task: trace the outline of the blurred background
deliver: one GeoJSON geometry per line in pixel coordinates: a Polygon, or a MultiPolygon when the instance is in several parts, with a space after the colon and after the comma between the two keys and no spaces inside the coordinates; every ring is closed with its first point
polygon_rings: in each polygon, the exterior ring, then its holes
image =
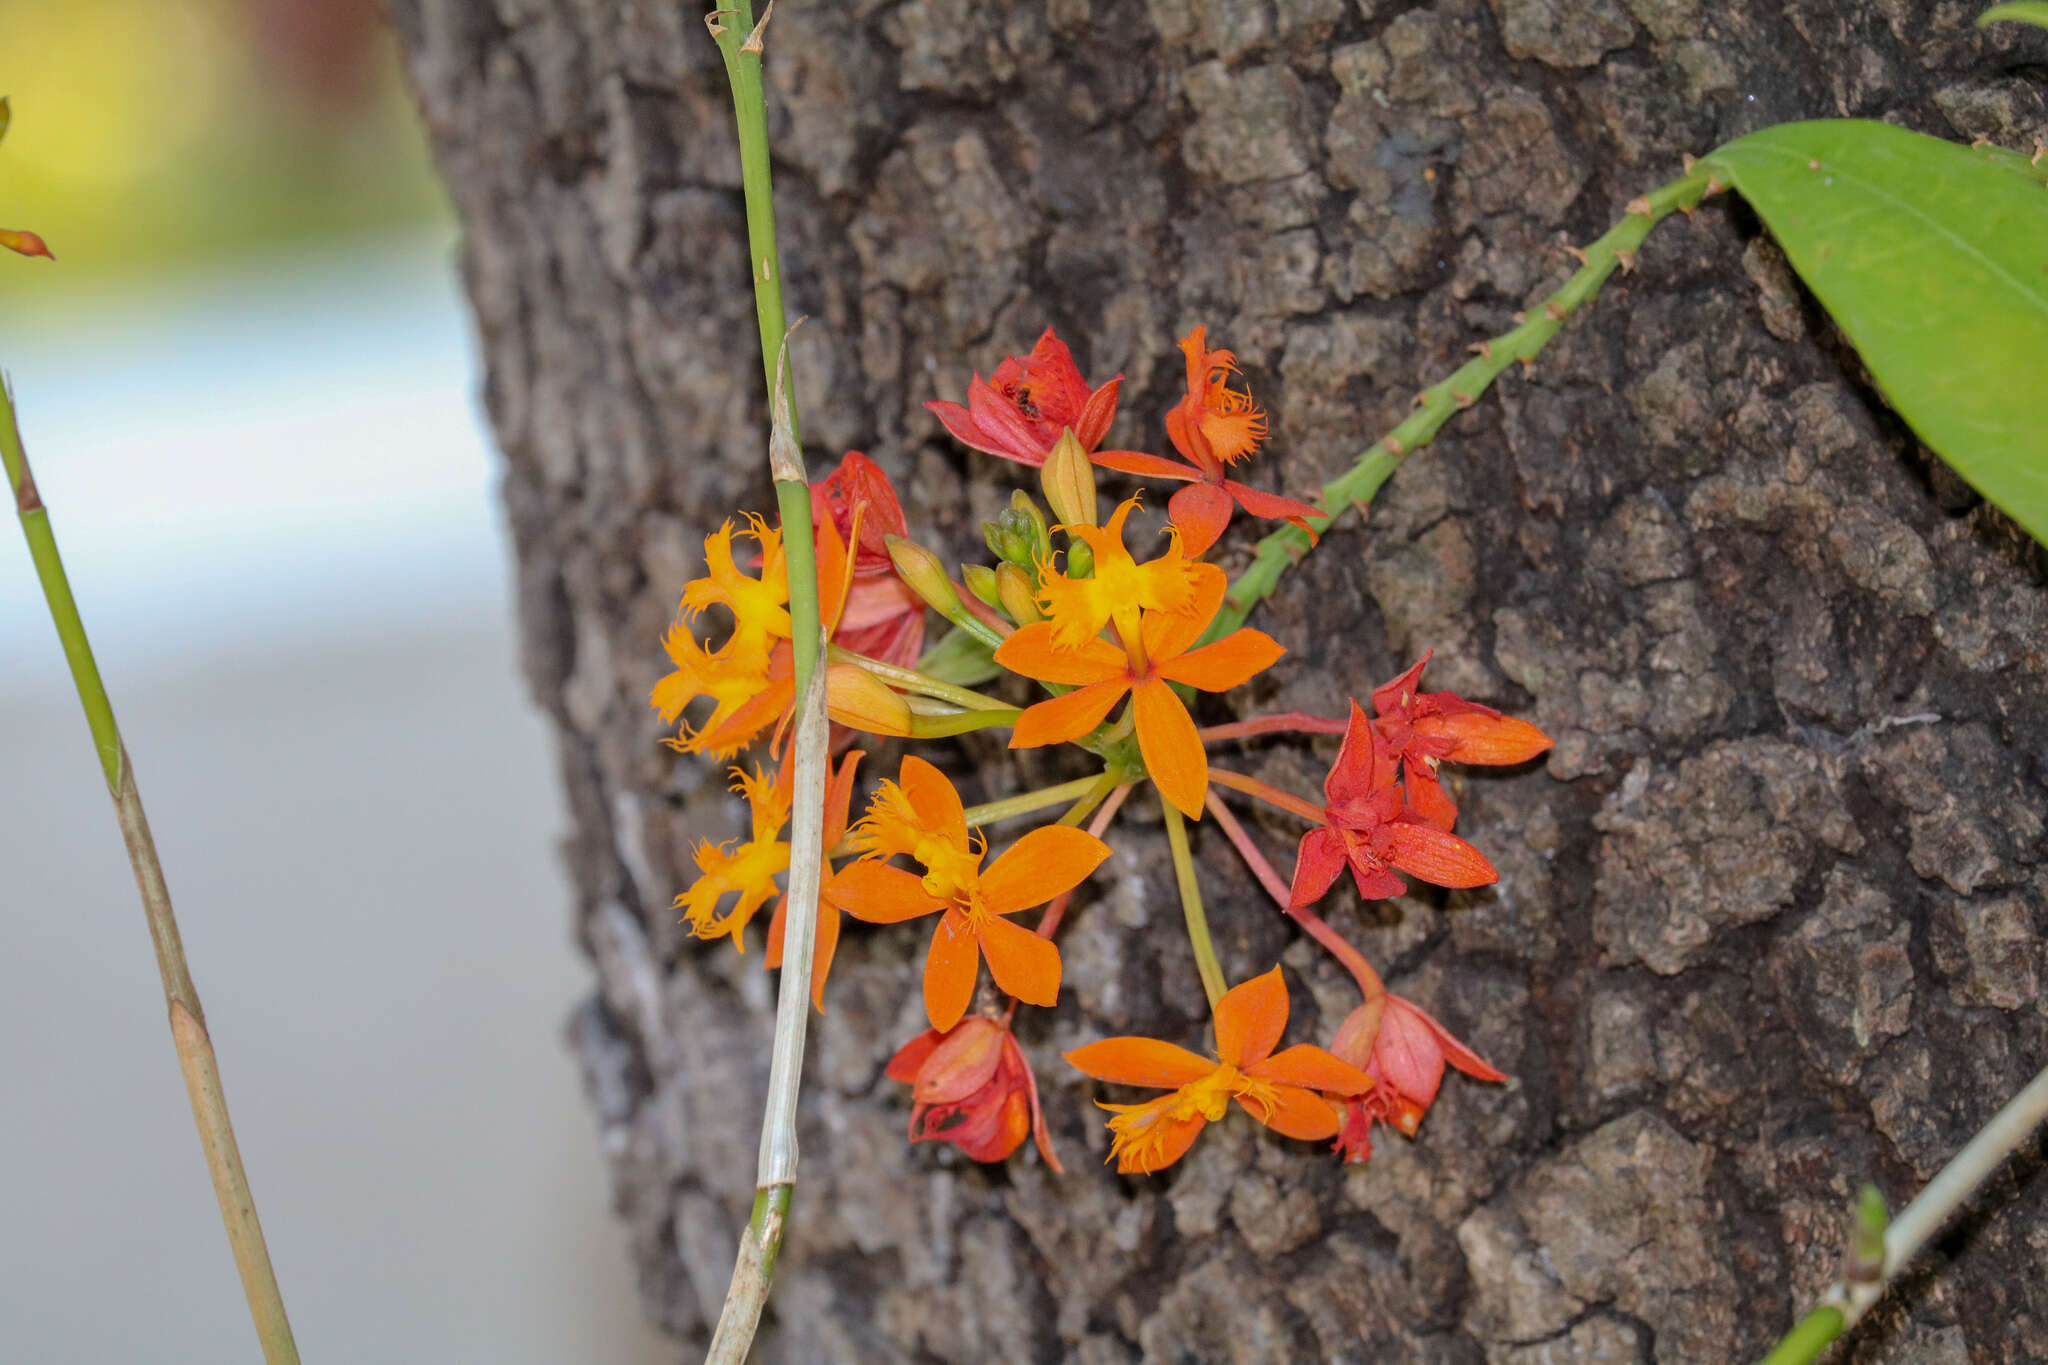
{"type": "MultiPolygon", "coordinates": [[[[0,259],[0,362],[14,378],[25,439],[137,768],[215,1040],[240,1140],[301,1348],[310,1360],[551,1362],[670,1359],[638,1317],[622,1230],[610,1223],[597,1140],[559,1031],[588,974],[568,941],[554,755],[517,672],[508,565],[450,219],[373,3],[363,0],[0,0],[0,87],[15,115],[0,152],[0,226],[41,232],[58,262],[0,259]]],[[[216,1362],[257,1356],[175,1063],[147,934],[86,731],[12,518],[0,532],[0,1318],[0,1355],[11,1362],[216,1362]]]]}

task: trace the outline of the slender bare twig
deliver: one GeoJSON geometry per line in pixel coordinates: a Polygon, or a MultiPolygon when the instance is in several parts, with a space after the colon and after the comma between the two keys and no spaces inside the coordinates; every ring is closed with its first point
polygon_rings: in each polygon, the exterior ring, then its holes
{"type": "Polygon", "coordinates": [[[168,889],[133,772],[20,437],[11,388],[0,377],[0,451],[26,539],[97,750],[152,937],[173,1036],[196,1125],[250,1311],[268,1365],[295,1365],[299,1358],[231,1124],[215,1054],[184,952],[168,889]]]}
{"type": "Polygon", "coordinates": [[[1761,1365],[1801,1365],[1817,1358],[1826,1346],[1854,1326],[1880,1300],[1889,1286],[1943,1224],[2035,1129],[2048,1120],[2048,1069],[2044,1069],[1991,1119],[1884,1230],[1882,1264],[1876,1273],[1838,1280],[1823,1295],[1820,1303],[1765,1357],[1761,1365]]]}

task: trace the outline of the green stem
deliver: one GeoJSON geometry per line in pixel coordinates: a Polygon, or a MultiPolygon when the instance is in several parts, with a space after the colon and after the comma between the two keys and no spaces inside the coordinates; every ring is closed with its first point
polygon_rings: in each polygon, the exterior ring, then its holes
{"type": "Polygon", "coordinates": [[[1206,995],[1213,1010],[1226,990],[1225,978],[1217,958],[1206,917],[1182,814],[1172,803],[1162,799],[1161,803],[1188,934],[1206,995]]]}
{"type": "Polygon", "coordinates": [[[809,1001],[818,890],[815,871],[821,861],[827,736],[825,690],[818,669],[823,638],[819,620],[811,499],[803,465],[795,399],[787,382],[786,332],[761,72],[762,32],[755,30],[750,0],[738,0],[706,17],[732,88],[762,364],[770,402],[769,461],[782,525],[793,636],[793,692],[797,703],[791,865],[784,957],[757,1174],[755,1212],[740,1246],[733,1278],[707,1359],[741,1365],[751,1346],[778,1258],[797,1176],[796,1110],[809,1001]]]}
{"type": "Polygon", "coordinates": [[[1957,1209],[1966,1203],[2015,1150],[2048,1120],[2048,1068],[2042,1070],[1994,1115],[1879,1234],[1868,1206],[1875,1196],[1866,1196],[1852,1227],[1849,1262],[1854,1275],[1837,1280],[1822,1296],[1822,1300],[1764,1359],[1762,1365],[1802,1365],[1815,1359],[1830,1341],[1856,1325],[1957,1209]],[[1858,1243],[1875,1235],[1882,1251],[1869,1266],[1868,1248],[1858,1243]]]}
{"type": "MultiPolygon", "coordinates": [[[[1703,166],[1637,200],[1619,223],[1585,249],[1585,264],[1562,286],[1512,330],[1478,347],[1473,359],[1419,395],[1413,413],[1360,456],[1353,468],[1323,487],[1320,503],[1324,515],[1310,519],[1318,536],[1349,507],[1364,508],[1405,457],[1428,443],[1455,412],[1472,405],[1512,361],[1528,365],[1579,308],[1592,300],[1617,266],[1630,263],[1649,229],[1673,211],[1695,206],[1706,192],[1709,177],[1703,166]]],[[[1313,546],[1312,538],[1298,527],[1286,526],[1265,536],[1256,547],[1252,563],[1238,576],[1204,640],[1217,639],[1242,625],[1252,609],[1274,592],[1285,573],[1313,546]]]]}
{"type": "Polygon", "coordinates": [[[746,1230],[742,1235],[734,1278],[705,1359],[707,1365],[745,1365],[778,1260],[794,1187],[786,1182],[757,1190],[746,1230]]]}
{"type": "Polygon", "coordinates": [[[1114,777],[1107,773],[1092,777],[1087,777],[966,808],[966,823],[970,826],[981,826],[1032,812],[1087,796],[1099,789],[1104,794],[1115,785],[1114,777]]]}
{"type": "Polygon", "coordinates": [[[205,1016],[187,964],[170,896],[130,763],[23,446],[10,390],[0,377],[0,455],[42,589],[92,735],[132,867],[153,943],[173,1036],[194,1119],[249,1308],[267,1363],[295,1365],[299,1358],[236,1141],[205,1016]]]}
{"type": "Polygon", "coordinates": [[[1077,827],[1109,796],[1116,787],[1125,781],[1125,775],[1120,768],[1112,767],[1099,776],[1057,823],[1077,827]]]}
{"type": "MultiPolygon", "coordinates": [[[[783,393],[778,383],[778,358],[787,329],[785,317],[761,66],[761,45],[752,42],[754,23],[752,0],[732,0],[707,16],[707,23],[721,53],[733,97],[746,214],[750,264],[766,389],[772,394],[783,393]]],[[[792,439],[801,444],[794,391],[788,391],[779,400],[792,439]]]]}
{"type": "Polygon", "coordinates": [[[964,686],[947,682],[916,670],[902,667],[853,652],[833,643],[828,648],[828,660],[833,663],[850,663],[858,665],[895,689],[950,702],[969,710],[1014,710],[1010,704],[964,686]]]}
{"type": "Polygon", "coordinates": [[[1813,1310],[1793,1328],[1760,1363],[1760,1365],[1803,1365],[1817,1359],[1825,1348],[1840,1336],[1845,1327],[1845,1319],[1840,1309],[1832,1305],[1821,1305],[1813,1310]]]}
{"type": "Polygon", "coordinates": [[[941,715],[912,715],[909,724],[909,737],[919,739],[945,738],[984,729],[1014,725],[1022,713],[1020,709],[1009,708],[999,711],[964,711],[941,715]]]}

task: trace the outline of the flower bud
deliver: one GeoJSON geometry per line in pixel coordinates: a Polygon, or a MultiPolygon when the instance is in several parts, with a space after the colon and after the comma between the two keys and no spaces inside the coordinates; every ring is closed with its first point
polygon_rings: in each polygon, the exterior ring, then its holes
{"type": "Polygon", "coordinates": [[[994,571],[1000,606],[1018,626],[1026,625],[1043,619],[1035,600],[1035,592],[1029,576],[1015,564],[1004,563],[994,571]]]}
{"type": "Polygon", "coordinates": [[[854,664],[837,664],[827,668],[827,709],[831,720],[857,730],[882,736],[907,737],[912,733],[912,716],[905,699],[890,689],[866,669],[854,664]]]}
{"type": "Polygon", "coordinates": [[[1028,569],[1050,554],[1050,539],[1043,515],[1028,496],[1019,490],[1013,497],[1011,506],[992,521],[984,523],[984,536],[989,549],[998,559],[1028,569]]]}
{"type": "Polygon", "coordinates": [[[36,233],[24,230],[0,230],[0,246],[26,256],[56,259],[44,242],[36,233]]]}
{"type": "Polygon", "coordinates": [[[995,571],[987,565],[967,564],[962,567],[963,580],[969,589],[989,607],[1001,607],[995,571]]]}
{"type": "Polygon", "coordinates": [[[1093,466],[1079,440],[1068,427],[1053,447],[1040,471],[1042,489],[1049,505],[1063,524],[1095,526],[1097,519],[1097,494],[1093,466]]]}
{"type": "Polygon", "coordinates": [[[885,536],[884,543],[899,577],[931,607],[950,617],[961,609],[957,594],[941,562],[933,552],[911,540],[896,536],[885,536]]]}

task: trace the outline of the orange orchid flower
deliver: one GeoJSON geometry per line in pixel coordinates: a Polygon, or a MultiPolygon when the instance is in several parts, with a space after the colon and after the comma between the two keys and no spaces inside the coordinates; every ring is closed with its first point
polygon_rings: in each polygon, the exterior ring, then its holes
{"type": "Polygon", "coordinates": [[[1383,756],[1400,764],[1408,805],[1423,821],[1447,832],[1453,827],[1458,809],[1442,788],[1436,772],[1441,762],[1486,765],[1511,765],[1527,761],[1550,749],[1554,741],[1533,725],[1447,692],[1418,693],[1419,677],[1432,656],[1432,650],[1406,672],[1371,693],[1375,713],[1373,725],[1383,756]]]}
{"type": "Polygon", "coordinates": [[[1123,543],[1124,526],[1139,501],[1135,496],[1119,505],[1106,526],[1062,525],[1056,528],[1087,544],[1094,553],[1093,576],[1073,580],[1043,564],[1037,601],[1052,626],[1055,646],[1075,650],[1114,623],[1120,639],[1136,634],[1141,610],[1184,612],[1191,610],[1198,565],[1179,552],[1178,537],[1168,530],[1172,540],[1165,555],[1139,565],[1123,543]]]}
{"type": "Polygon", "coordinates": [[[738,951],[744,953],[743,931],[759,908],[777,891],[776,879],[789,865],[789,845],[777,838],[791,810],[787,785],[764,774],[758,766],[751,775],[735,767],[732,789],[745,797],[751,812],[751,838],[737,845],[699,842],[694,857],[700,875],[690,888],[675,898],[674,908],[684,910],[692,935],[705,940],[729,935],[738,951]],[[737,894],[737,902],[722,916],[717,909],[726,895],[737,894]]]}
{"type": "Polygon", "coordinates": [[[1065,1173],[1050,1144],[1033,1074],[1007,1024],[977,1016],[964,1018],[949,1031],[928,1030],[906,1045],[887,1063],[886,1076],[912,1086],[913,1109],[909,1130],[910,1140],[953,1142],[969,1159],[986,1163],[1007,1160],[1030,1134],[1048,1166],[1056,1173],[1065,1173]]]}
{"type": "Polygon", "coordinates": [[[1024,748],[1075,740],[1093,730],[1126,693],[1132,694],[1136,732],[1149,775],[1164,797],[1190,819],[1200,819],[1208,783],[1208,762],[1190,713],[1168,683],[1180,682],[1203,691],[1220,692],[1234,688],[1278,661],[1285,649],[1261,631],[1245,628],[1201,648],[1191,648],[1219,611],[1227,586],[1224,573],[1211,564],[1191,565],[1192,598],[1186,612],[1147,610],[1121,649],[1100,638],[1085,639],[1078,648],[1061,648],[1056,624],[1048,621],[1021,626],[994,652],[995,661],[1006,669],[1040,681],[1074,686],[1076,690],[1025,709],[1014,727],[1009,747],[1024,748]]]}
{"type": "MultiPolygon", "coordinates": [[[[666,724],[682,723],[678,735],[664,742],[679,751],[729,757],[787,718],[793,706],[794,678],[786,564],[780,531],[749,513],[746,529],[736,532],[730,520],[705,540],[707,575],[687,583],[682,598],[683,621],[670,628],[663,645],[676,669],[656,683],[648,700],[666,724]],[[724,642],[711,649],[689,629],[713,605],[733,616],[732,630],[724,642]],[[735,535],[751,536],[760,546],[760,573],[756,577],[741,570],[732,550],[735,535]],[[715,704],[703,723],[693,728],[683,717],[686,708],[707,697],[715,704]]],[[[827,668],[828,708],[836,722],[872,733],[899,736],[909,734],[909,708],[873,675],[850,663],[827,668]]],[[[836,524],[829,517],[815,526],[820,615],[830,634],[838,631],[854,564],[836,524]]]]}
{"type": "Polygon", "coordinates": [[[1371,1124],[1378,1119],[1412,1139],[1439,1090],[1447,1064],[1482,1081],[1506,1081],[1508,1076],[1489,1065],[1428,1013],[1399,996],[1384,994],[1353,1011],[1340,1027],[1331,1047],[1333,1054],[1364,1071],[1375,1083],[1371,1091],[1333,1101],[1333,1111],[1341,1114],[1341,1125],[1334,1147],[1347,1163],[1363,1163],[1371,1157],[1371,1124]]]}
{"type": "Polygon", "coordinates": [[[854,845],[869,855],[840,872],[834,879],[834,899],[848,913],[869,922],[890,923],[941,913],[926,962],[923,993],[931,1026],[944,1033],[966,1014],[984,956],[997,987],[1027,1003],[1049,1007],[1056,1002],[1061,973],[1057,947],[1005,917],[1048,901],[1084,881],[1111,852],[1100,839],[1069,826],[1052,826],[1028,832],[984,870],[985,843],[968,835],[963,804],[950,781],[926,760],[906,755],[897,783],[882,783],[864,820],[851,832],[854,845]],[[907,856],[924,866],[922,876],[882,861],[893,855],[907,856]]]}
{"type": "Polygon", "coordinates": [[[1317,1046],[1303,1043],[1274,1054],[1288,1019],[1290,997],[1277,967],[1226,992],[1215,1006],[1216,1059],[1212,1061],[1173,1044],[1144,1037],[1116,1037],[1092,1043],[1064,1055],[1071,1064],[1096,1079],[1119,1084],[1170,1089],[1171,1093],[1140,1105],[1099,1105],[1112,1114],[1112,1158],[1123,1174],[1156,1172],[1181,1158],[1207,1123],[1223,1118],[1232,1099],[1260,1122],[1290,1138],[1327,1140],[1340,1130],[1337,1115],[1317,1091],[1349,1097],[1369,1092],[1374,1082],[1364,1072],[1317,1046]]]}
{"type": "Polygon", "coordinates": [[[1235,504],[1257,518],[1286,520],[1315,536],[1308,518],[1323,515],[1316,506],[1257,490],[1226,477],[1227,466],[1252,454],[1268,433],[1265,413],[1246,392],[1230,388],[1229,379],[1238,369],[1233,351],[1206,349],[1206,327],[1197,326],[1179,343],[1186,360],[1187,396],[1166,416],[1167,433],[1184,463],[1140,452],[1118,451],[1096,452],[1095,463],[1131,474],[1187,482],[1190,486],[1175,493],[1168,506],[1173,522],[1182,532],[1186,553],[1197,557],[1205,553],[1228,526],[1235,504]]]}
{"type": "MultiPolygon", "coordinates": [[[[836,898],[834,866],[829,856],[821,858],[821,875],[810,994],[815,1008],[824,1013],[823,992],[840,936],[841,911],[836,898]]],[[[848,752],[829,780],[825,796],[825,817],[822,848],[828,853],[845,839],[857,764],[864,754],[859,749],[848,752]]],[[[777,902],[770,927],[764,965],[772,969],[781,967],[787,903],[786,895],[777,902]]]]}

